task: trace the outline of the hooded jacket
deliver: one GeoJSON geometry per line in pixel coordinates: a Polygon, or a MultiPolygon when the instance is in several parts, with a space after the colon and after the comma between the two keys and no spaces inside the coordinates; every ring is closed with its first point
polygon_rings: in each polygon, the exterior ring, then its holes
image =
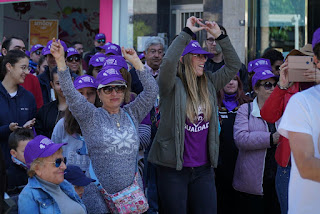
{"type": "Polygon", "coordinates": [[[26,122],[34,118],[37,110],[36,106],[36,102],[34,97],[31,92],[28,91],[18,84],[17,94],[12,98],[4,87],[1,81],[0,86],[0,104],[1,108],[0,115],[0,143],[6,164],[6,168],[8,168],[11,162],[11,159],[9,151],[8,142],[8,138],[11,132],[9,128],[9,124],[13,122],[18,123],[19,126],[23,126],[26,122]]]}

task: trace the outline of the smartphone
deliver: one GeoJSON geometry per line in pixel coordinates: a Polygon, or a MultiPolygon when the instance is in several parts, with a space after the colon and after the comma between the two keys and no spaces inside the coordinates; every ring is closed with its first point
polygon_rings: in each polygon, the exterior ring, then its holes
{"type": "Polygon", "coordinates": [[[312,69],[316,69],[312,56],[288,56],[288,76],[289,82],[313,82],[309,80],[303,75],[306,70],[312,69]]]}

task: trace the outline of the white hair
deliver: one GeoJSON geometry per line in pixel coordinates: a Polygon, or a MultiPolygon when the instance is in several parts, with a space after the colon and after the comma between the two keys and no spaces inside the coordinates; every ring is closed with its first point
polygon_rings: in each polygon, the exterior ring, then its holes
{"type": "Polygon", "coordinates": [[[150,46],[154,45],[158,45],[158,44],[162,45],[163,49],[165,47],[165,43],[163,38],[161,38],[163,37],[154,36],[150,37],[150,38],[146,40],[145,44],[145,48],[144,49],[147,54],[147,52],[150,46]]]}

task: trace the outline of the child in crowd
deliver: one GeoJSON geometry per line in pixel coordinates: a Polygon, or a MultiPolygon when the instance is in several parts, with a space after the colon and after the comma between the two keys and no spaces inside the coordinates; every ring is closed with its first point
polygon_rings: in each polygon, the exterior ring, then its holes
{"type": "Polygon", "coordinates": [[[11,157],[13,162],[10,166],[7,172],[8,174],[8,194],[11,195],[16,195],[20,193],[23,188],[28,182],[27,167],[25,163],[24,155],[24,151],[26,146],[28,142],[34,138],[34,135],[32,129],[24,128],[18,128],[18,129],[11,133],[8,140],[10,151],[11,157]]]}
{"type": "Polygon", "coordinates": [[[85,186],[89,185],[91,182],[95,182],[95,180],[88,177],[85,174],[80,168],[80,167],[73,165],[68,165],[66,171],[65,169],[65,173],[64,178],[73,185],[75,190],[81,199],[85,191],[84,190],[85,186]]]}

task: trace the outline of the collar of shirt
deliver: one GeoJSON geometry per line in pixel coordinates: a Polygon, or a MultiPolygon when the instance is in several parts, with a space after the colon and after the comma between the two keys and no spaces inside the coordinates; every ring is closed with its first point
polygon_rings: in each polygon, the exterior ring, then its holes
{"type": "Polygon", "coordinates": [[[259,105],[258,107],[257,96],[253,101],[253,108],[251,114],[252,116],[257,117],[261,117],[260,112],[259,105]]]}
{"type": "Polygon", "coordinates": [[[146,61],[145,65],[146,69],[154,76],[152,77],[157,77],[159,74],[160,69],[159,69],[155,71],[149,66],[148,65],[146,61]]]}

